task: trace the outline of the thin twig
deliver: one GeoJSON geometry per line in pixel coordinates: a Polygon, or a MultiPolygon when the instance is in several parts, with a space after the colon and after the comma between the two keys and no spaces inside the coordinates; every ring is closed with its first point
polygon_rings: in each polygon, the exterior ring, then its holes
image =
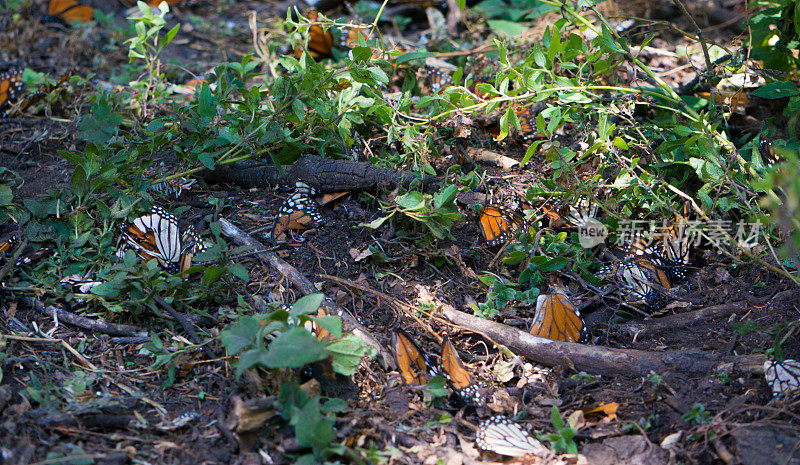
{"type": "Polygon", "coordinates": [[[213,359],[218,359],[219,357],[216,353],[203,342],[195,330],[192,323],[186,315],[176,310],[160,296],[156,293],[152,294],[154,300],[166,310],[183,328],[192,343],[199,345],[208,356],[213,359]]]}

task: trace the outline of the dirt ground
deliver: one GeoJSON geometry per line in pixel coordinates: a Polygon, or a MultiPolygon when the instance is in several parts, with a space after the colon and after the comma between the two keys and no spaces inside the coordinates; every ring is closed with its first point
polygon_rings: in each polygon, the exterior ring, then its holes
{"type": "MultiPolygon", "coordinates": [[[[375,359],[364,361],[352,379],[335,381],[322,377],[322,394],[347,399],[347,408],[336,417],[336,442],[362,451],[339,460],[361,463],[467,463],[508,461],[475,448],[473,426],[494,413],[523,413],[527,429],[552,434],[551,407],[577,422],[578,456],[563,455],[536,463],[800,464],[800,400],[775,398],[758,370],[739,372],[721,370],[698,377],[670,370],[643,377],[577,375],[570,363],[547,367],[500,351],[488,340],[419,314],[432,331],[453,338],[470,372],[498,389],[489,405],[473,408],[448,402],[435,408],[427,404],[422,389],[404,385],[399,376],[375,359]],[[615,413],[587,413],[597,406],[619,403],[615,413]],[[500,366],[513,374],[500,377],[500,366]]],[[[155,355],[142,350],[142,341],[80,329],[35,311],[13,289],[14,279],[8,279],[1,295],[0,342],[0,463],[241,463],[291,463],[303,451],[289,427],[269,414],[262,427],[250,432],[231,431],[242,403],[273,391],[280,381],[255,372],[237,379],[228,360],[212,360],[200,349],[188,351],[169,364],[154,368],[155,355]],[[186,413],[187,424],[174,425],[186,413]]],[[[422,249],[395,235],[358,226],[382,216],[376,199],[356,193],[321,210],[326,222],[302,244],[285,247],[277,253],[339,304],[351,311],[384,346],[391,347],[391,328],[399,325],[415,336],[424,350],[437,353],[429,331],[382,298],[383,294],[410,304],[425,298],[470,313],[468,303],[484,300],[487,289],[465,271],[503,273],[505,265],[494,259],[497,249],[484,246],[474,216],[452,226],[453,239],[422,249]],[[390,261],[354,259],[370,245],[382,249],[390,261]],[[464,266],[442,252],[453,246],[464,266]]],[[[695,350],[727,356],[758,355],[774,345],[775,330],[799,319],[800,290],[789,281],[751,262],[736,263],[709,247],[700,247],[693,256],[689,279],[679,294],[684,304],[668,309],[667,316],[714,306],[739,305],[738,310],[640,337],[630,324],[658,322],[659,317],[633,321],[614,315],[618,302],[597,300],[582,307],[593,345],[653,352],[695,350]]],[[[72,28],[40,22],[45,6],[40,1],[21,11],[23,21],[0,23],[0,62],[23,62],[22,66],[56,75],[70,70],[79,76],[95,72],[97,80],[111,81],[128,62],[122,36],[106,28],[72,28]]],[[[181,64],[174,70],[175,82],[203,72],[220,62],[236,61],[253,50],[248,19],[254,10],[260,20],[284,16],[289,3],[248,1],[180,7],[169,22],[185,22],[175,43],[167,48],[165,61],[181,64]]],[[[15,201],[40,197],[69,181],[73,168],[57,151],[76,149],[75,124],[60,107],[51,113],[0,120],[0,166],[16,172],[15,201]]],[[[226,197],[231,206],[222,215],[260,241],[284,192],[200,183],[172,204],[208,208],[206,193],[226,197]]],[[[283,277],[251,255],[237,259],[251,274],[244,291],[255,299],[293,301],[295,292],[283,277]]],[[[690,42],[666,30],[648,45],[662,52],[643,55],[656,70],[683,69],[664,76],[676,88],[696,75],[674,51],[690,42]]],[[[487,174],[487,188],[497,195],[524,188],[550,172],[542,160],[534,159],[525,169],[512,172],[480,163],[487,174]]],[[[179,342],[186,336],[176,323],[143,315],[100,315],[87,312],[82,316],[133,325],[179,342]]],[[[206,338],[218,337],[236,303],[224,300],[196,326],[206,338]]],[[[533,308],[503,311],[496,319],[524,330],[533,308]]],[[[519,161],[524,154],[524,146],[490,143],[492,149],[519,161]]],[[[752,112],[731,123],[746,135],[763,116],[752,112]]],[[[800,358],[800,342],[796,333],[781,344],[785,358],[800,358]]],[[[730,28],[715,28],[708,40],[729,43],[740,33],[730,28]]],[[[94,2],[97,9],[122,17],[117,2],[94,2]]],[[[168,154],[160,154],[168,167],[175,163],[168,154]]],[[[444,156],[437,169],[447,167],[444,156]]]]}

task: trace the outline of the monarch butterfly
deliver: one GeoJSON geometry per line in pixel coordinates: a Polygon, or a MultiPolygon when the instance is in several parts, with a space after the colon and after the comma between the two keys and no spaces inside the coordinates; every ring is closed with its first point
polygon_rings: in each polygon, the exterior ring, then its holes
{"type": "Polygon", "coordinates": [[[503,416],[494,416],[479,424],[476,437],[476,444],[478,448],[505,456],[522,457],[530,454],[543,456],[549,454],[549,449],[534,438],[517,423],[503,416]]]}
{"type": "Polygon", "coordinates": [[[623,285],[623,289],[627,292],[629,298],[633,298],[638,299],[628,302],[633,304],[643,302],[652,313],[662,309],[667,304],[662,291],[668,291],[671,287],[668,276],[662,267],[655,264],[649,259],[642,257],[633,260],[624,262],[620,273],[621,281],[623,285]]]}
{"type": "Polygon", "coordinates": [[[456,394],[467,403],[471,405],[483,405],[482,386],[473,382],[471,375],[464,366],[454,346],[446,335],[442,344],[442,373],[456,394]]]}
{"type": "Polygon", "coordinates": [[[68,276],[60,280],[60,284],[66,287],[70,287],[73,292],[76,293],[87,294],[93,288],[105,282],[104,280],[98,280],[86,279],[77,274],[68,276]]]}
{"type": "Polygon", "coordinates": [[[371,33],[368,26],[358,27],[360,26],[344,26],[339,30],[340,37],[339,47],[351,49],[360,45],[361,40],[367,41],[371,39],[371,33]]]}
{"type": "Polygon", "coordinates": [[[441,363],[440,367],[433,364],[429,358],[409,335],[401,329],[396,329],[393,334],[393,343],[399,368],[406,384],[424,384],[432,377],[442,375],[456,394],[460,398],[466,403],[472,405],[479,405],[483,403],[482,394],[483,386],[473,383],[472,377],[466,369],[451,341],[445,336],[442,346],[441,363]]]}
{"type": "Polygon", "coordinates": [[[532,109],[532,106],[524,106],[515,104],[513,108],[518,120],[520,124],[520,134],[523,140],[527,141],[535,138],[537,132],[536,115],[532,109]]]}
{"type": "Polygon", "coordinates": [[[796,360],[786,359],[782,362],[774,360],[767,360],[764,364],[764,373],[766,382],[772,389],[774,396],[797,394],[800,390],[800,362],[796,360]]]}
{"type": "Polygon", "coordinates": [[[29,265],[35,263],[44,258],[52,254],[53,250],[52,247],[41,247],[38,249],[29,246],[24,249],[22,253],[17,260],[15,264],[17,266],[29,265]]]}
{"type": "MultiPolygon", "coordinates": [[[[317,337],[318,340],[321,341],[325,340],[331,333],[325,329],[316,321],[317,320],[312,319],[306,322],[304,326],[307,330],[317,337]]],[[[323,318],[327,316],[327,314],[321,306],[317,311],[316,318],[323,318]]]]}
{"type": "Polygon", "coordinates": [[[628,245],[626,252],[626,260],[634,260],[643,258],[651,261],[658,266],[663,266],[663,261],[661,256],[654,247],[650,245],[650,241],[641,234],[636,234],[628,245]]]}
{"type": "Polygon", "coordinates": [[[659,248],[659,253],[662,260],[661,265],[666,272],[671,282],[678,283],[684,282],[687,278],[687,266],[690,261],[691,238],[687,231],[688,226],[687,221],[689,214],[690,202],[685,202],[682,214],[677,215],[670,225],[662,229],[657,233],[660,237],[659,248]]]}
{"type": "MultiPolygon", "coordinates": [[[[297,181],[295,185],[294,193],[284,201],[277,213],[271,229],[270,236],[275,243],[286,243],[292,230],[304,230],[311,229],[325,222],[321,215],[317,210],[317,203],[310,197],[316,194],[316,189],[301,181],[297,181]]],[[[304,240],[301,236],[297,237],[291,236],[295,241],[300,242],[304,240]]]]}
{"type": "Polygon", "coordinates": [[[11,250],[17,243],[17,237],[14,233],[1,242],[0,243],[0,254],[5,254],[11,250]]]}
{"type": "Polygon", "coordinates": [[[557,292],[540,295],[537,299],[537,303],[530,333],[542,337],[555,340],[578,343],[585,339],[586,331],[584,323],[579,312],[565,294],[557,292]]]}
{"type": "Polygon", "coordinates": [[[515,210],[499,205],[488,204],[484,206],[479,215],[479,226],[484,239],[488,245],[492,246],[501,244],[515,239],[518,230],[527,226],[527,222],[522,214],[515,210]]]}
{"type": "Polygon", "coordinates": [[[150,189],[165,196],[179,198],[183,191],[188,190],[196,183],[196,179],[182,177],[175,179],[161,182],[150,186],[150,189]]]}
{"type": "Polygon", "coordinates": [[[121,230],[121,239],[123,243],[117,252],[117,256],[124,257],[125,252],[128,248],[132,249],[141,260],[146,261],[155,259],[170,273],[174,274],[184,271],[190,267],[193,256],[205,250],[205,246],[191,225],[182,235],[180,232],[177,217],[160,206],[153,206],[150,213],[136,219],[131,223],[123,226],[121,230]]]}
{"type": "Polygon", "coordinates": [[[48,15],[61,21],[66,22],[91,22],[94,18],[94,12],[91,6],[85,5],[76,0],[49,0],[48,9],[48,15]]]}
{"type": "Polygon", "coordinates": [[[406,384],[425,384],[431,377],[440,374],[430,362],[427,356],[412,338],[404,331],[398,328],[393,331],[393,345],[395,349],[395,356],[402,376],[406,384]]]}
{"type": "MultiPolygon", "coordinates": [[[[12,70],[0,74],[0,110],[10,103],[23,88],[22,75],[22,71],[18,70],[12,70]]],[[[5,113],[1,116],[5,117],[5,113]]]]}
{"type": "Polygon", "coordinates": [[[435,93],[447,86],[453,85],[453,80],[451,75],[441,69],[432,66],[426,65],[425,70],[425,80],[426,86],[430,88],[431,92],[435,93]]]}
{"type": "MultiPolygon", "coordinates": [[[[318,24],[311,24],[308,29],[309,39],[306,48],[309,54],[315,58],[327,58],[332,56],[333,44],[333,36],[329,30],[318,24]]],[[[319,11],[311,9],[306,15],[309,22],[314,22],[318,21],[319,11]]],[[[297,46],[294,51],[295,58],[301,58],[303,51],[303,47],[297,46]]]]}
{"type": "Polygon", "coordinates": [[[781,163],[786,160],[775,150],[774,145],[774,140],[771,138],[761,137],[759,143],[759,152],[763,160],[766,164],[770,166],[775,165],[781,163]]]}

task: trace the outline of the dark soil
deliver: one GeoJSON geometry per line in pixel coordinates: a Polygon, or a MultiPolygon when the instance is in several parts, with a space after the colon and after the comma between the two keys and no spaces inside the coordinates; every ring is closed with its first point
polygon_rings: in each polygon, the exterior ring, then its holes
{"type": "MultiPolygon", "coordinates": [[[[552,457],[550,463],[800,463],[798,401],[773,398],[762,374],[719,371],[702,377],[688,377],[679,372],[654,373],[647,378],[579,376],[568,366],[545,367],[503,354],[486,339],[421,316],[435,333],[450,335],[473,374],[501,389],[488,407],[447,409],[427,406],[422,389],[404,385],[397,374],[375,360],[366,361],[352,380],[355,390],[322,376],[323,393],[348,397],[348,408],[338,416],[336,443],[381,452],[384,461],[398,463],[473,463],[488,457],[475,449],[472,426],[494,413],[527,415],[526,426],[552,434],[551,408],[556,405],[565,419],[572,414],[579,425],[576,441],[587,458],[552,457]],[[596,451],[603,441],[632,453],[638,447],[656,455],[646,461],[609,459],[596,451]],[[593,407],[618,402],[616,416],[588,414],[593,407]],[[699,423],[686,415],[699,405],[708,413],[699,423]],[[508,378],[498,378],[501,365],[514,371],[508,378]],[[661,442],[678,431],[683,434],[668,446],[661,442]],[[622,444],[609,439],[624,437],[634,442],[622,444]]],[[[200,350],[185,352],[173,363],[154,368],[155,356],[142,351],[142,342],[77,329],[31,309],[12,291],[4,290],[0,323],[0,463],[290,463],[292,456],[305,452],[297,443],[290,428],[275,417],[254,432],[232,433],[236,401],[262,398],[281,382],[255,371],[237,379],[228,360],[213,360],[200,350]],[[172,429],[169,423],[188,413],[195,415],[187,424],[172,429]]],[[[425,295],[469,313],[468,303],[485,301],[486,288],[443,252],[453,245],[470,271],[503,273],[507,266],[493,259],[498,250],[484,246],[472,215],[452,228],[453,240],[419,248],[409,239],[423,234],[388,221],[379,231],[358,226],[382,215],[375,193],[356,193],[321,210],[326,222],[303,243],[283,247],[277,253],[320,287],[322,292],[358,316],[383,345],[391,347],[391,329],[398,325],[413,334],[425,350],[437,352],[431,333],[377,295],[320,276],[331,275],[415,305],[425,295]],[[390,262],[354,258],[370,247],[390,257],[390,262]]],[[[640,338],[620,329],[629,322],[607,310],[627,310],[611,300],[584,308],[593,344],[649,351],[696,349],[724,355],[759,354],[773,347],[776,328],[797,320],[800,291],[790,282],[751,262],[735,263],[706,247],[696,251],[689,280],[679,292],[693,303],[669,309],[668,314],[742,301],[747,311],[640,338]]],[[[19,20],[0,19],[0,62],[12,62],[56,76],[69,70],[80,76],[96,72],[96,80],[112,80],[127,60],[121,30],[44,25],[40,20],[45,7],[39,2],[23,10],[19,20]]],[[[14,192],[16,201],[40,197],[69,182],[73,168],[57,151],[78,149],[70,104],[61,103],[43,112],[0,121],[0,164],[21,177],[14,192]]],[[[261,20],[285,16],[286,3],[249,2],[181,9],[170,21],[190,22],[167,50],[166,61],[182,64],[174,73],[175,82],[203,72],[220,61],[235,61],[252,49],[248,18],[253,9],[261,20]]],[[[210,209],[204,200],[210,191],[230,202],[222,215],[265,244],[264,234],[285,194],[268,189],[243,190],[233,185],[200,186],[175,202],[210,209]]],[[[250,255],[237,259],[251,272],[244,293],[259,299],[292,302],[297,296],[285,279],[250,255]]],[[[478,164],[487,174],[487,192],[506,197],[552,174],[543,160],[534,158],[524,169],[513,173],[478,164]]],[[[178,324],[149,316],[99,315],[72,310],[85,316],[134,325],[176,340],[187,337],[178,324]]],[[[227,302],[200,325],[205,338],[212,338],[227,324],[235,302],[227,302]]],[[[643,54],[653,68],[666,71],[686,64],[676,54],[643,54]]],[[[666,31],[648,46],[668,53],[689,42],[674,32],[666,31]]],[[[525,330],[533,308],[503,311],[500,320],[525,330]]],[[[490,144],[492,149],[519,160],[526,149],[518,143],[490,144]]],[[[796,333],[781,344],[785,358],[800,358],[800,343],[796,333]]],[[[664,77],[676,87],[696,76],[692,66],[664,77]]],[[[122,27],[122,13],[115,2],[94,2],[122,27]]],[[[724,28],[711,31],[711,40],[727,44],[738,32],[724,28]]],[[[748,121],[764,119],[756,111],[740,117],[743,135],[749,131],[748,121]]],[[[166,167],[176,165],[169,155],[163,155],[166,167]]],[[[87,103],[81,103],[77,112],[90,111],[87,103]]],[[[80,103],[85,88],[72,95],[80,103]]],[[[691,26],[676,20],[684,31],[691,26]]]]}

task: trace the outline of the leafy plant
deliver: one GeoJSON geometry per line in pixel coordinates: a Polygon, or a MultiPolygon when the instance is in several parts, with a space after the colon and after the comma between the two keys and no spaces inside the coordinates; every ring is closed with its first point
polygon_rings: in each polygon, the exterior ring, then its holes
{"type": "Polygon", "coordinates": [[[577,431],[574,426],[573,419],[571,417],[566,425],[557,406],[553,406],[551,410],[551,422],[555,431],[546,435],[546,439],[551,442],[551,447],[554,451],[559,452],[563,451],[569,454],[577,454],[577,445],[573,439],[577,431]]]}
{"type": "Polygon", "coordinates": [[[141,93],[137,98],[142,107],[143,114],[147,116],[147,106],[149,101],[154,98],[165,97],[167,87],[164,79],[159,56],[163,50],[176,36],[180,28],[179,23],[162,36],[161,31],[167,25],[164,17],[169,10],[168,2],[161,2],[157,8],[158,12],[154,14],[154,9],[142,1],[138,1],[139,15],[133,18],[136,35],[125,42],[129,44],[129,51],[128,55],[131,62],[138,60],[144,61],[145,70],[144,79],[134,81],[130,83],[132,89],[141,93]]]}
{"type": "Polygon", "coordinates": [[[251,316],[242,316],[233,324],[222,331],[222,342],[229,354],[238,356],[236,363],[236,373],[239,377],[243,371],[256,367],[267,369],[292,368],[301,368],[311,363],[330,358],[335,372],[345,375],[352,375],[364,356],[374,356],[374,350],[370,348],[360,339],[352,335],[342,336],[341,319],[333,316],[309,316],[317,311],[322,301],[323,294],[313,294],[300,299],[289,309],[278,308],[270,313],[251,316]],[[327,342],[320,341],[302,325],[312,321],[333,335],[334,340],[327,342]]]}
{"type": "Polygon", "coordinates": [[[702,404],[696,403],[689,412],[682,415],[683,420],[690,423],[699,424],[697,425],[707,423],[710,419],[710,412],[708,412],[702,404]]]}
{"type": "Polygon", "coordinates": [[[458,212],[458,208],[454,203],[458,188],[454,185],[450,185],[433,195],[412,191],[401,195],[396,198],[396,205],[390,208],[391,212],[387,215],[362,226],[376,229],[398,212],[411,219],[425,226],[436,239],[440,240],[453,237],[450,230],[454,221],[463,220],[463,215],[458,212]]]}

